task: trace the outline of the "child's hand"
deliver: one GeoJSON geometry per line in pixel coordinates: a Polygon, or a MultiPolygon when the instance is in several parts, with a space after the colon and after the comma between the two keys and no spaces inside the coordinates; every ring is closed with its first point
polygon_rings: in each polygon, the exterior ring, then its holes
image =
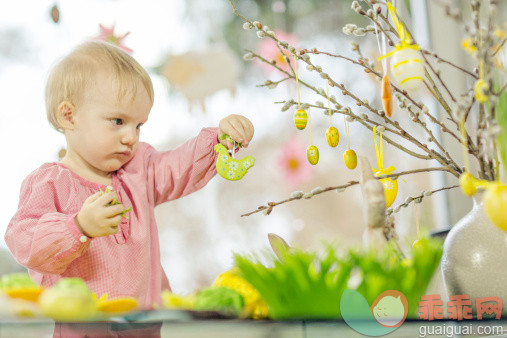
{"type": "MultiPolygon", "coordinates": [[[[247,147],[254,134],[254,128],[250,120],[243,116],[234,114],[226,117],[221,120],[219,124],[219,130],[218,135],[227,134],[232,137],[235,142],[240,143],[243,147],[247,147]]],[[[233,149],[233,144],[225,139],[223,140],[219,140],[221,144],[229,149],[233,149]]]]}
{"type": "Polygon", "coordinates": [[[108,192],[100,196],[101,192],[97,192],[86,199],[82,207],[75,220],[78,227],[83,234],[89,237],[97,237],[106,236],[114,234],[118,231],[118,226],[121,222],[122,214],[124,207],[122,204],[118,204],[110,206],[107,205],[114,200],[117,196],[115,192],[108,192]]]}

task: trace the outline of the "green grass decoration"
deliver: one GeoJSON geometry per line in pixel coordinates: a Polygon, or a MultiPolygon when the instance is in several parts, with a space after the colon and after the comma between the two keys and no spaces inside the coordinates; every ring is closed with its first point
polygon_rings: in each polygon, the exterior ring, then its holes
{"type": "Polygon", "coordinates": [[[277,319],[298,318],[340,318],[339,300],[349,278],[352,266],[351,264],[338,259],[333,248],[328,246],[324,258],[318,258],[316,254],[295,249],[285,253],[282,260],[273,259],[274,268],[269,268],[258,262],[239,255],[235,255],[236,266],[240,269],[243,277],[256,288],[268,305],[270,316],[277,319]]]}
{"type": "Polygon", "coordinates": [[[411,248],[411,258],[406,258],[402,259],[397,255],[394,246],[388,245],[382,253],[372,250],[362,252],[351,250],[349,252],[349,258],[354,266],[358,269],[361,281],[356,290],[364,296],[370,305],[381,292],[388,290],[397,290],[402,292],[406,296],[409,306],[408,317],[412,318],[416,317],[418,307],[418,303],[426,290],[439,264],[442,253],[442,241],[438,239],[422,238],[419,245],[411,248]]]}
{"type": "Polygon", "coordinates": [[[292,249],[284,254],[280,260],[270,255],[271,268],[263,265],[258,258],[235,255],[235,264],[240,270],[241,276],[255,287],[268,305],[270,317],[274,319],[340,319],[341,315],[339,307],[341,294],[347,287],[351,274],[361,279],[355,289],[365,297],[370,305],[381,292],[392,289],[398,290],[404,293],[409,303],[409,317],[415,317],[418,304],[439,264],[442,252],[442,241],[438,239],[422,238],[419,245],[412,249],[410,258],[401,259],[394,246],[388,245],[383,252],[350,249],[340,257],[336,254],[336,249],[329,245],[325,247],[323,256],[318,253],[292,249]]]}

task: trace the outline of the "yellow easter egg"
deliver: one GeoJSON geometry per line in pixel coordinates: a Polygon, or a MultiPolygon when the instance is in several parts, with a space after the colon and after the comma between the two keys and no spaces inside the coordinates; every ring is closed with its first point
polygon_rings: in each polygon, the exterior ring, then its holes
{"type": "MultiPolygon", "coordinates": [[[[398,184],[397,180],[393,180],[390,178],[384,178],[379,181],[383,184],[384,188],[385,197],[386,203],[386,208],[388,208],[392,205],[395,200],[397,196],[398,188],[398,184]]],[[[386,173],[380,173],[382,174],[377,173],[377,177],[386,173]]]]}
{"type": "Polygon", "coordinates": [[[338,145],[339,141],[339,134],[338,129],[332,126],[328,128],[326,132],[326,138],[327,142],[331,147],[335,147],[338,145]]]}
{"type": "Polygon", "coordinates": [[[318,163],[319,159],[319,152],[317,147],[313,145],[312,145],[307,148],[307,157],[310,164],[315,165],[318,163]]]}
{"type": "Polygon", "coordinates": [[[484,197],[484,207],[487,214],[493,223],[498,226],[501,230],[507,231],[507,213],[504,211],[507,210],[507,186],[502,184],[498,182],[493,182],[488,188],[486,193],[484,197]]]}
{"type": "Polygon", "coordinates": [[[394,78],[402,88],[410,92],[416,91],[423,82],[424,76],[424,62],[421,53],[417,50],[408,47],[396,50],[392,55],[390,64],[391,66],[391,72],[394,78]]]}
{"type": "Polygon", "coordinates": [[[306,127],[307,123],[307,115],[306,111],[302,109],[299,109],[295,112],[294,117],[294,121],[297,129],[302,130],[306,127]]]}
{"type": "Polygon", "coordinates": [[[357,156],[354,150],[350,149],[349,149],[343,154],[345,165],[351,170],[356,168],[357,164],[357,156]]]}

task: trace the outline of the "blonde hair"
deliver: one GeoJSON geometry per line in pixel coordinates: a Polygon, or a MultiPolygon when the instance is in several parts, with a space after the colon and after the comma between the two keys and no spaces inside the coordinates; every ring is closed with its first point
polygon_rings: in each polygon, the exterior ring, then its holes
{"type": "Polygon", "coordinates": [[[93,83],[95,74],[106,67],[112,71],[117,93],[117,100],[123,98],[128,94],[132,95],[132,101],[137,93],[137,87],[140,82],[145,88],[153,105],[154,98],[153,85],[147,72],[134,58],[119,48],[107,42],[95,41],[88,41],[78,46],[54,66],[50,72],[46,86],[45,96],[47,117],[50,124],[59,132],[64,132],[57,120],[58,107],[63,101],[68,101],[78,107],[84,89],[93,83]]]}

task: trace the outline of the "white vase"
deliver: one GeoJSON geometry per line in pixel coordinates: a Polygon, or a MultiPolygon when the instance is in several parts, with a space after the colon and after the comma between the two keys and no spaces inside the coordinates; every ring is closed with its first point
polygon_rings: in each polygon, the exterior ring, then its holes
{"type": "Polygon", "coordinates": [[[449,295],[469,295],[475,312],[475,299],[486,297],[501,297],[503,304],[503,313],[507,315],[507,233],[492,223],[484,209],[482,200],[483,194],[479,193],[474,199],[473,209],[459,221],[450,231],[445,241],[441,265],[445,284],[449,295]]]}

